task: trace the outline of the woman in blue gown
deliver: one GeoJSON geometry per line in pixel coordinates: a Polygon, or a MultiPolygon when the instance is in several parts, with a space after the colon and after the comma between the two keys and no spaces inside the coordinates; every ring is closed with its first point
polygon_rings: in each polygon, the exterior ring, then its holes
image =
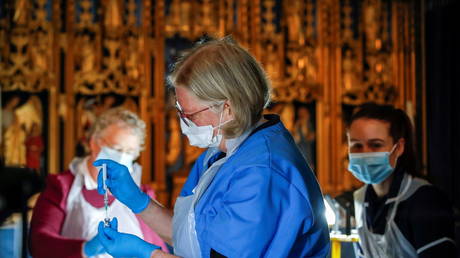
{"type": "MultiPolygon", "coordinates": [[[[330,245],[322,195],[314,174],[298,149],[292,137],[276,115],[261,115],[270,98],[270,85],[262,68],[248,52],[231,39],[225,38],[198,45],[182,57],[176,65],[169,79],[176,93],[176,106],[180,120],[182,132],[188,137],[191,145],[207,149],[197,160],[176,202],[173,214],[145,195],[132,183],[128,171],[123,166],[109,160],[96,160],[95,165],[107,164],[108,175],[107,184],[112,194],[136,213],[166,241],[174,247],[174,256],[189,257],[324,257],[328,254],[330,245]]],[[[166,257],[160,249],[137,238],[117,231],[115,220],[110,228],[100,225],[99,235],[107,251],[115,256],[166,257]]]]}

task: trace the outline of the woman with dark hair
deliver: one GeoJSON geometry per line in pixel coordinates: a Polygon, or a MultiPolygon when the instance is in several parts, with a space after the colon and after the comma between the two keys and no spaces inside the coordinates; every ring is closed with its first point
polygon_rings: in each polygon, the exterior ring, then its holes
{"type": "Polygon", "coordinates": [[[427,181],[417,177],[417,173],[413,137],[412,124],[405,112],[388,105],[380,105],[370,103],[360,106],[352,116],[347,127],[347,132],[349,147],[349,165],[348,170],[359,180],[366,184],[354,193],[355,213],[358,232],[360,238],[361,256],[370,257],[455,257],[456,249],[454,239],[454,224],[452,208],[450,203],[442,193],[427,181]]]}

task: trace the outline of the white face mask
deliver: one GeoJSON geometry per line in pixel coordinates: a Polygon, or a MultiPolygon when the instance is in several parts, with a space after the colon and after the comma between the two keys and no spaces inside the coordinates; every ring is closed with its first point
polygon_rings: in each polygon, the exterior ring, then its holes
{"type": "Polygon", "coordinates": [[[114,161],[127,167],[130,173],[133,173],[133,163],[135,159],[134,155],[127,153],[118,151],[112,148],[106,147],[102,147],[96,159],[96,160],[103,159],[109,159],[114,161]]]}
{"type": "Polygon", "coordinates": [[[210,125],[204,126],[198,126],[189,119],[185,118],[189,126],[186,125],[182,119],[180,119],[181,130],[183,134],[184,134],[189,138],[190,145],[195,146],[200,148],[217,147],[219,146],[223,136],[220,131],[220,128],[225,124],[231,121],[231,120],[221,123],[222,116],[223,112],[221,114],[218,126],[214,127],[210,125]],[[214,137],[214,129],[219,128],[217,133],[214,137]]]}

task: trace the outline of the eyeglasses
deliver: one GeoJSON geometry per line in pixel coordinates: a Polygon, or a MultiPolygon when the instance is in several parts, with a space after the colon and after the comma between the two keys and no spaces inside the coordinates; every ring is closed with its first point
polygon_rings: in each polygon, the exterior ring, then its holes
{"type": "Polygon", "coordinates": [[[120,146],[116,144],[111,144],[104,138],[100,137],[98,139],[102,145],[123,153],[129,154],[135,157],[138,157],[140,153],[141,149],[142,148],[125,148],[124,146],[120,146]]]}
{"type": "Polygon", "coordinates": [[[188,121],[186,120],[193,120],[193,116],[199,113],[207,110],[216,105],[209,106],[201,110],[195,112],[189,113],[188,114],[184,112],[183,111],[180,106],[178,102],[176,100],[175,106],[177,110],[179,116],[184,123],[188,126],[190,126],[188,121]],[[185,119],[186,118],[188,119],[185,119]]]}

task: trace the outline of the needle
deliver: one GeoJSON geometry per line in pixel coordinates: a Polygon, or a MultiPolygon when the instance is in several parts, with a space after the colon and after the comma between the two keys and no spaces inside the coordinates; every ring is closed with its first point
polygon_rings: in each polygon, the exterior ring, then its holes
{"type": "Polygon", "coordinates": [[[107,178],[106,164],[102,164],[103,180],[103,187],[105,192],[104,195],[104,200],[105,214],[104,225],[105,227],[109,227],[110,225],[110,219],[108,215],[108,190],[106,182],[107,178]]]}

